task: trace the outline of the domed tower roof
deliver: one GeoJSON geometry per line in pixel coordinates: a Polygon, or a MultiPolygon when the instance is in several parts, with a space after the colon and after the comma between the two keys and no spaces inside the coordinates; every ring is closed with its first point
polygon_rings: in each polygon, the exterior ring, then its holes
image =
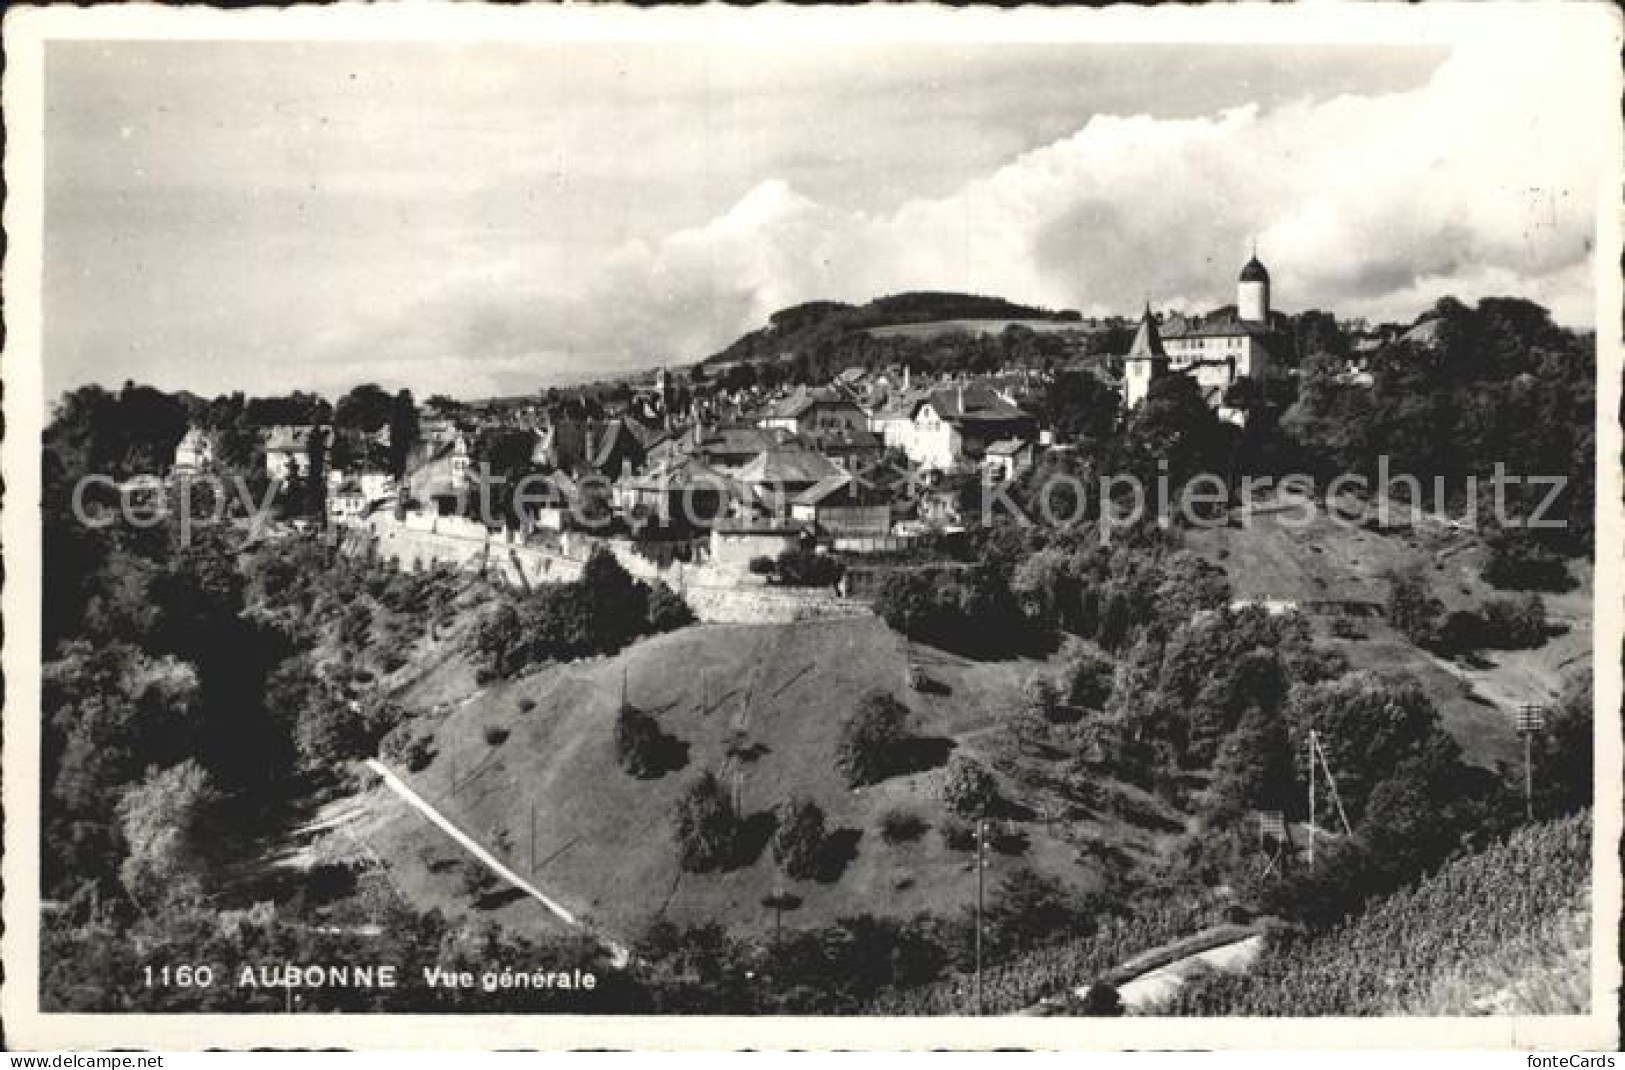
{"type": "Polygon", "coordinates": [[[1270,279],[1267,271],[1263,264],[1254,256],[1244,265],[1239,278],[1239,282],[1258,282],[1269,283],[1270,279]]]}

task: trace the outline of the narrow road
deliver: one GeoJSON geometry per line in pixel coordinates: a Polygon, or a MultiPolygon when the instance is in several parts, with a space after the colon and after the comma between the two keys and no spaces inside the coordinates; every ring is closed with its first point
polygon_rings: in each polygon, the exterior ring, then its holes
{"type": "Polygon", "coordinates": [[[1203,966],[1223,972],[1245,973],[1263,949],[1263,935],[1253,934],[1242,939],[1200,952],[1149,971],[1119,986],[1118,993],[1123,1006],[1130,1011],[1149,1010],[1165,1002],[1177,992],[1192,971],[1203,966]]]}
{"type": "MultiPolygon", "coordinates": [[[[514,871],[449,820],[385,765],[376,759],[366,759],[366,765],[380,776],[391,790],[427,818],[499,877],[537,901],[566,924],[576,928],[586,928],[573,914],[514,871]]],[[[594,937],[606,945],[620,964],[630,955],[626,948],[598,933],[593,933],[594,937]]]]}

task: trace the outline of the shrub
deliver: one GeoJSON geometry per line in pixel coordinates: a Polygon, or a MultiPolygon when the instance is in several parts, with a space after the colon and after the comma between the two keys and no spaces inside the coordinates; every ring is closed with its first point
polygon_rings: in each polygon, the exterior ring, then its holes
{"type": "Polygon", "coordinates": [[[809,800],[797,798],[785,801],[778,809],[776,826],[771,843],[774,858],[788,875],[799,879],[810,878],[817,872],[826,837],[825,818],[822,809],[809,800]]]}
{"type": "Polygon", "coordinates": [[[657,632],[671,631],[694,623],[696,618],[690,606],[679,594],[663,582],[657,581],[649,589],[647,614],[650,630],[657,632]]]}
{"type": "Polygon", "coordinates": [[[394,765],[403,765],[411,772],[417,772],[427,767],[436,755],[429,735],[418,731],[409,721],[399,725],[387,733],[381,741],[380,753],[387,762],[394,765]]]}
{"type": "Polygon", "coordinates": [[[973,850],[976,844],[976,831],[974,826],[956,818],[950,818],[940,823],[939,830],[944,843],[950,850],[961,851],[973,850]]]}
{"type": "Polygon", "coordinates": [[[837,746],[836,765],[852,787],[875,783],[889,775],[897,767],[900,747],[907,737],[906,728],[909,710],[892,696],[881,692],[872,692],[863,698],[854,712],[842,726],[837,746]]]}
{"type": "Polygon", "coordinates": [[[1486,600],[1481,608],[1484,638],[1488,645],[1502,649],[1526,649],[1538,647],[1546,641],[1547,619],[1544,601],[1538,594],[1530,594],[1519,598],[1494,598],[1486,600]]]}
{"type": "Polygon", "coordinates": [[[1090,651],[1080,644],[1073,644],[1067,652],[1062,671],[1062,699],[1066,704],[1093,709],[1103,706],[1111,694],[1115,668],[1111,661],[1090,651]]]}
{"type": "Polygon", "coordinates": [[[624,770],[636,777],[647,777],[662,771],[666,737],[653,717],[647,713],[630,705],[623,705],[618,713],[614,730],[614,741],[618,760],[624,770]]]}
{"type": "Polygon", "coordinates": [[[484,863],[473,857],[465,857],[460,864],[459,872],[460,884],[463,894],[473,899],[479,899],[488,894],[495,882],[494,874],[488,869],[484,863]]]}
{"type": "Polygon", "coordinates": [[[1081,1016],[1102,1017],[1116,1017],[1124,1015],[1124,1008],[1117,988],[1106,981],[1096,981],[1088,986],[1079,1003],[1078,1012],[1081,1016]]]}
{"type": "Polygon", "coordinates": [[[844,572],[844,567],[837,558],[811,551],[798,549],[785,551],[776,561],[776,572],[780,582],[787,585],[817,587],[834,585],[840,580],[844,572]]]}
{"type": "Polygon", "coordinates": [[[1386,607],[1387,621],[1411,642],[1419,646],[1430,648],[1438,644],[1444,611],[1443,604],[1430,593],[1424,577],[1417,570],[1390,576],[1391,587],[1386,607]]]}
{"type": "Polygon", "coordinates": [[[737,855],[741,823],[731,800],[714,774],[706,770],[698,776],[678,800],[675,807],[674,820],[681,868],[690,872],[705,872],[726,867],[737,855]]]}
{"type": "Polygon", "coordinates": [[[509,737],[509,729],[498,726],[486,726],[483,731],[483,737],[486,743],[493,747],[501,745],[509,737]]]}
{"type": "Polygon", "coordinates": [[[882,815],[880,824],[882,839],[889,844],[896,844],[916,841],[922,836],[926,828],[926,824],[922,818],[913,812],[902,808],[893,808],[882,815]]]}
{"type": "Polygon", "coordinates": [[[1350,617],[1340,616],[1333,621],[1330,631],[1332,635],[1339,638],[1353,640],[1360,640],[1365,638],[1365,633],[1350,617]]]}
{"type": "Polygon", "coordinates": [[[956,755],[949,762],[942,785],[942,798],[949,810],[960,817],[979,818],[986,816],[998,800],[997,784],[990,772],[974,760],[956,755]]]}
{"type": "Polygon", "coordinates": [[[535,709],[536,705],[535,700],[527,697],[519,700],[516,707],[523,713],[528,713],[535,709]]]}
{"type": "Polygon", "coordinates": [[[1497,588],[1518,590],[1559,592],[1568,590],[1576,585],[1562,558],[1536,541],[1528,531],[1518,528],[1501,530],[1488,537],[1489,553],[1483,572],[1484,580],[1497,588]]]}

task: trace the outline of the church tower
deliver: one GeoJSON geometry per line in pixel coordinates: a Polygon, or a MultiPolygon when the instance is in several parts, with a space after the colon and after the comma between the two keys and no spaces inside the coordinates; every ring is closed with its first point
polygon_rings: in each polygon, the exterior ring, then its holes
{"type": "Polygon", "coordinates": [[[1239,276],[1237,302],[1238,317],[1243,321],[1267,324],[1269,320],[1270,306],[1270,280],[1267,270],[1257,258],[1255,249],[1253,257],[1245,264],[1239,276]]]}
{"type": "Polygon", "coordinates": [[[1135,408],[1148,394],[1151,382],[1168,371],[1169,360],[1161,339],[1156,320],[1147,304],[1129,351],[1124,360],[1124,403],[1129,408],[1135,408]]]}

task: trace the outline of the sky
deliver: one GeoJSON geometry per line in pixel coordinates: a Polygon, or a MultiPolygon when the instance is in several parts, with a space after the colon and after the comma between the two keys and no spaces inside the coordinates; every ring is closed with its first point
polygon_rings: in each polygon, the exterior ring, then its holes
{"type": "Polygon", "coordinates": [[[1517,294],[1542,302],[1567,324],[1590,325],[1602,86],[1558,47],[1534,38],[1514,47],[1069,44],[804,44],[52,41],[46,52],[43,319],[47,392],[129,379],[204,393],[340,392],[361,381],[465,397],[508,394],[708,356],[783,306],[814,299],[861,301],[898,290],[958,289],[1092,315],[1226,304],[1253,242],[1272,273],[1275,307],[1409,321],[1441,295],[1517,294]]]}

